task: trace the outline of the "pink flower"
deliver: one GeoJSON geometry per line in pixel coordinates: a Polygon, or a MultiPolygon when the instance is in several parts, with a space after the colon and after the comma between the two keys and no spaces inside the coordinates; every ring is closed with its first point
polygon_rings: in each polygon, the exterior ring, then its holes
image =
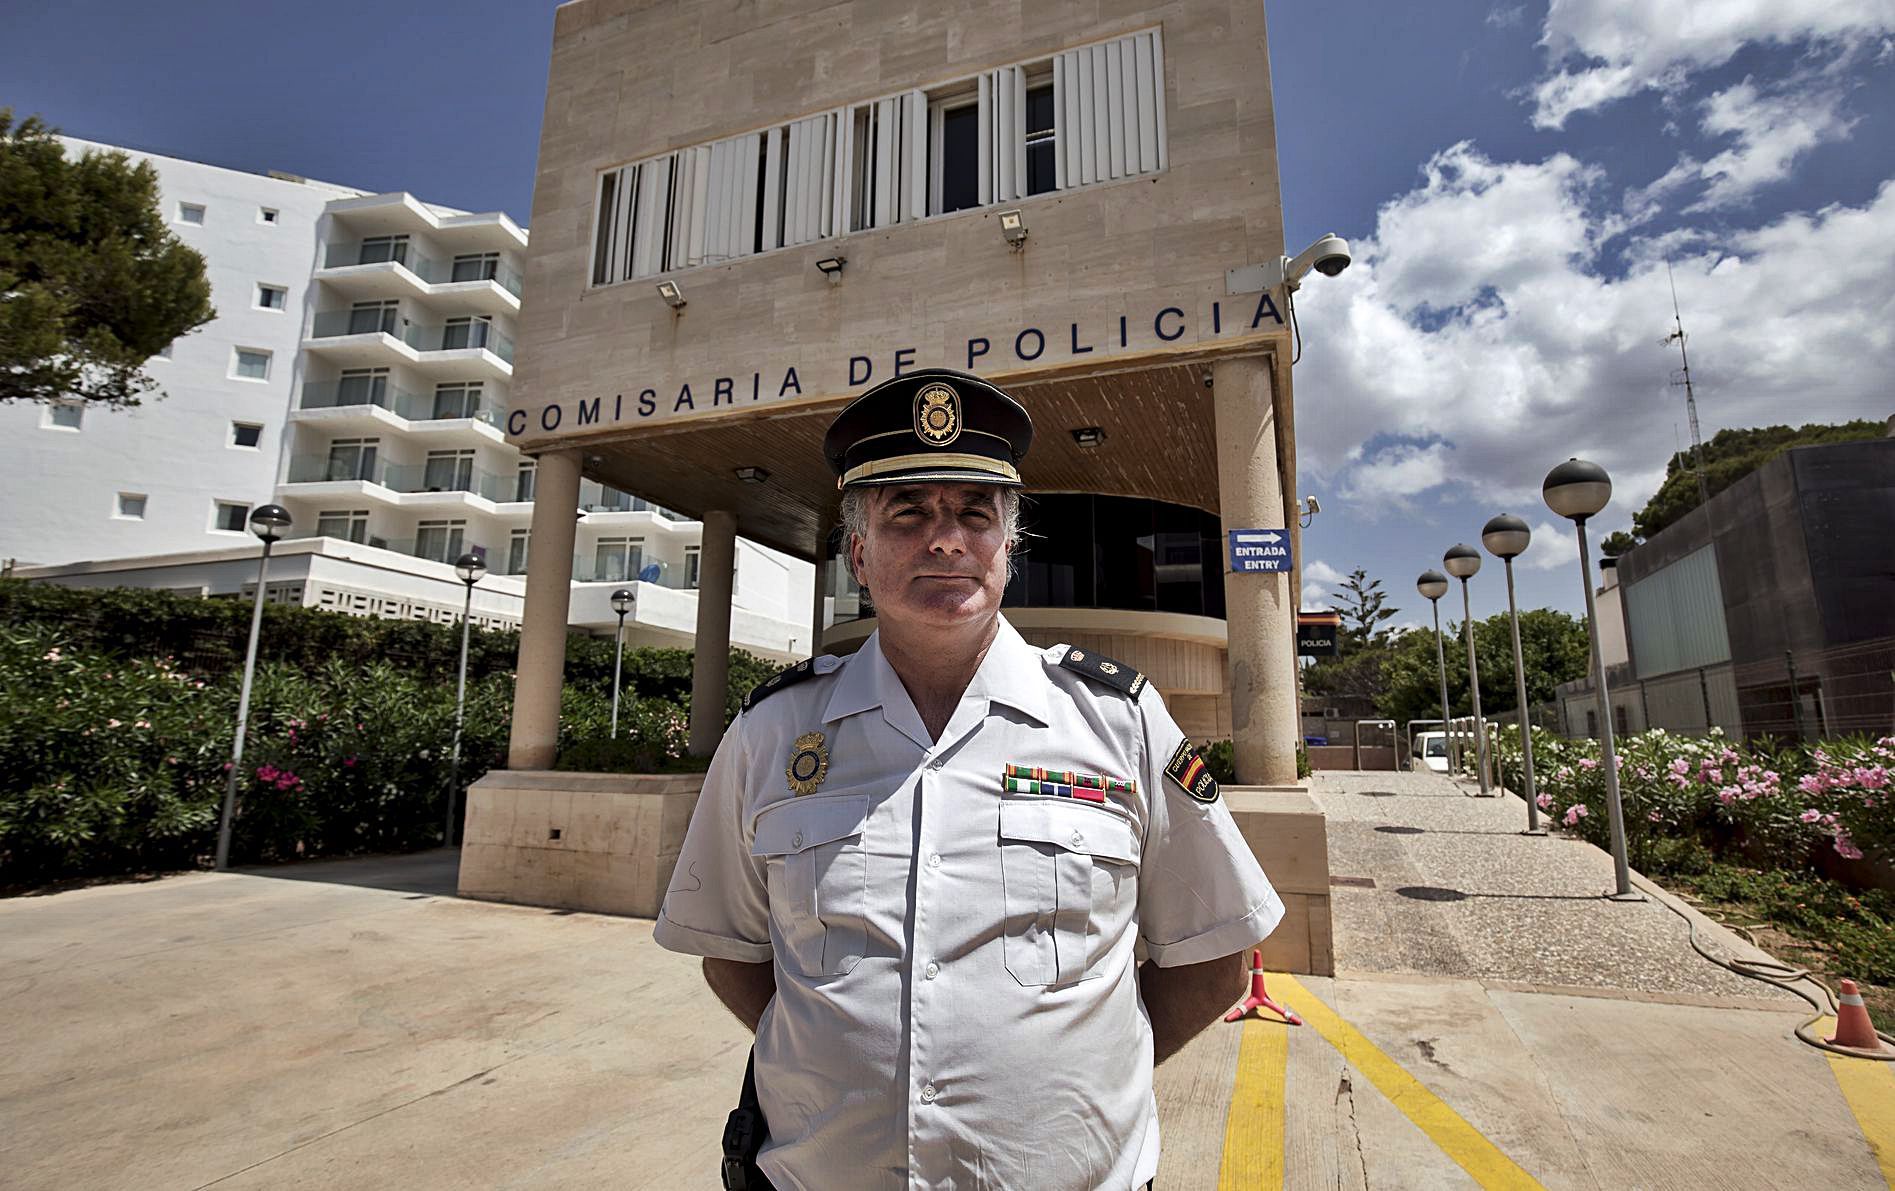
{"type": "Polygon", "coordinates": [[[1674,759],[1670,762],[1669,769],[1671,773],[1681,776],[1685,775],[1689,769],[1689,762],[1684,758],[1680,757],[1674,759]]]}
{"type": "Polygon", "coordinates": [[[272,783],[276,781],[282,772],[273,766],[269,765],[263,765],[256,770],[256,778],[266,783],[272,783]]]}
{"type": "Polygon", "coordinates": [[[1542,810],[1548,810],[1552,806],[1553,800],[1550,794],[1542,792],[1537,795],[1535,800],[1538,807],[1542,810]]]}
{"type": "Polygon", "coordinates": [[[1813,795],[1821,793],[1824,787],[1821,777],[1815,774],[1810,774],[1799,779],[1798,788],[1804,793],[1813,795]]]}
{"type": "Polygon", "coordinates": [[[1579,820],[1586,817],[1589,812],[1585,804],[1575,804],[1567,810],[1563,818],[1564,824],[1569,827],[1576,826],[1579,820]]]}
{"type": "Polygon", "coordinates": [[[1735,799],[1737,791],[1733,788],[1726,788],[1718,791],[1717,798],[1720,804],[1724,806],[1729,806],[1735,799]]]}
{"type": "Polygon", "coordinates": [[[1858,860],[1863,858],[1863,852],[1855,846],[1847,833],[1838,831],[1834,840],[1834,849],[1843,859],[1858,860]]]}
{"type": "Polygon", "coordinates": [[[1648,814],[1649,821],[1653,823],[1658,823],[1662,821],[1661,815],[1655,809],[1648,814]]]}
{"type": "Polygon", "coordinates": [[[106,727],[115,729],[122,726],[122,722],[114,718],[108,720],[106,727]]]}
{"type": "Polygon", "coordinates": [[[1590,758],[1583,758],[1578,761],[1579,768],[1589,771],[1595,770],[1599,767],[1599,763],[1596,759],[1590,758]]]}
{"type": "Polygon", "coordinates": [[[148,729],[152,726],[149,721],[141,719],[136,721],[134,727],[140,729],[148,729]]]}
{"type": "Polygon", "coordinates": [[[356,765],[357,759],[355,756],[349,756],[343,759],[343,763],[344,767],[352,768],[356,765]]]}
{"type": "Polygon", "coordinates": [[[1810,808],[1803,811],[1799,817],[1799,821],[1806,824],[1816,822],[1822,817],[1822,813],[1818,810],[1814,808],[1810,808]]]}

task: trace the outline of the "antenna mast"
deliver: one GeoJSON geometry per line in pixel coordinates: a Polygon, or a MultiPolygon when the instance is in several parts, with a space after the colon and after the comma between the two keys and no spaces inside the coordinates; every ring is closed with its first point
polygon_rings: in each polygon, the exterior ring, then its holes
{"type": "Polygon", "coordinates": [[[1674,306],[1674,331],[1660,342],[1665,345],[1678,344],[1682,367],[1682,380],[1671,383],[1680,384],[1685,390],[1688,419],[1693,441],[1693,461],[1701,505],[1708,504],[1709,496],[1702,455],[1702,441],[1686,349],[1686,334],[1683,330],[1671,265],[1667,258],[1667,274],[1674,306]]]}

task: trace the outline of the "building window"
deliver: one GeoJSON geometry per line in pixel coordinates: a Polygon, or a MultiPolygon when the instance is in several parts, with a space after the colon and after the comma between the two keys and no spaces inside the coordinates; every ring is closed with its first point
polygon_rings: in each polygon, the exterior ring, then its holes
{"type": "Polygon", "coordinates": [[[694,590],[699,588],[701,576],[701,546],[687,546],[684,553],[686,576],[686,588],[694,590]]]}
{"type": "Polygon", "coordinates": [[[316,530],[317,536],[330,537],[357,543],[366,543],[369,514],[368,510],[319,511],[316,530]]]}
{"type": "Polygon", "coordinates": [[[470,419],[478,416],[481,408],[483,391],[483,382],[459,382],[437,385],[433,396],[432,419],[470,419]]]}
{"type": "Polygon", "coordinates": [[[980,110],[977,93],[967,92],[936,101],[931,112],[933,127],[930,208],[934,213],[949,213],[980,206],[979,173],[979,140],[980,110]]]}
{"type": "Polygon", "coordinates": [[[354,481],[379,482],[378,463],[379,438],[333,439],[330,448],[324,478],[330,481],[354,481]]]}
{"type": "Polygon", "coordinates": [[[425,459],[423,486],[426,491],[472,491],[475,451],[471,450],[429,451],[425,459]]]}
{"type": "Polygon", "coordinates": [[[492,325],[490,316],[465,316],[447,319],[443,327],[442,350],[473,348],[483,348],[487,346],[492,325]]]}
{"type": "Polygon", "coordinates": [[[214,506],[214,528],[220,531],[241,533],[245,531],[250,510],[250,505],[246,503],[225,501],[215,501],[214,506]]]}
{"type": "Polygon", "coordinates": [[[231,422],[231,447],[255,449],[259,447],[263,428],[261,424],[242,422],[231,422]]]}
{"type": "Polygon", "coordinates": [[[259,309],[282,310],[286,308],[287,300],[287,289],[284,287],[260,283],[257,288],[256,304],[259,309]]]}
{"type": "Polygon", "coordinates": [[[357,264],[390,262],[405,263],[408,256],[409,236],[405,234],[368,237],[363,240],[359,247],[357,264]]]}
{"type": "Polygon", "coordinates": [[[519,463],[515,496],[516,501],[532,501],[534,497],[537,471],[537,463],[533,460],[526,460],[519,463]]]}
{"type": "Polygon", "coordinates": [[[41,424],[43,428],[73,431],[81,431],[85,408],[83,402],[73,401],[56,401],[47,405],[42,416],[41,424]]]}
{"type": "Polygon", "coordinates": [[[395,334],[398,320],[399,302],[395,300],[356,302],[350,308],[347,335],[378,333],[395,334]]]}
{"type": "Polygon", "coordinates": [[[516,529],[511,532],[507,562],[506,574],[515,575],[527,573],[529,562],[530,529],[516,529]]]}
{"type": "Polygon", "coordinates": [[[178,208],[178,221],[182,223],[202,226],[205,221],[206,210],[205,205],[180,202],[178,208]]]}
{"type": "Polygon", "coordinates": [[[385,406],[387,402],[387,387],[389,370],[385,368],[343,370],[337,383],[337,404],[342,406],[353,405],[368,405],[385,406]]]}
{"type": "Polygon", "coordinates": [[[266,350],[237,348],[235,353],[232,375],[236,379],[268,380],[272,353],[266,350]]]}
{"type": "Polygon", "coordinates": [[[260,207],[258,213],[258,222],[262,224],[277,224],[279,216],[278,208],[260,207]]]}
{"type": "Polygon", "coordinates": [[[143,494],[121,492],[117,494],[116,516],[125,519],[143,520],[146,514],[147,496],[143,494]]]}
{"type": "Polygon", "coordinates": [[[466,522],[462,520],[424,520],[418,522],[415,555],[421,558],[452,564],[463,554],[464,534],[466,522]]]}
{"type": "Polygon", "coordinates": [[[1026,194],[1033,195],[1050,192],[1057,188],[1056,154],[1057,150],[1054,87],[1049,84],[1030,88],[1026,91],[1025,132],[1024,140],[1026,155],[1027,179],[1026,194]]]}
{"type": "Polygon", "coordinates": [[[595,556],[594,581],[624,582],[638,578],[643,565],[642,550],[643,538],[602,538],[596,543],[595,556]]]}
{"type": "Polygon", "coordinates": [[[496,251],[477,254],[464,254],[455,256],[452,263],[451,282],[463,282],[494,279],[497,275],[499,255],[496,251]]]}

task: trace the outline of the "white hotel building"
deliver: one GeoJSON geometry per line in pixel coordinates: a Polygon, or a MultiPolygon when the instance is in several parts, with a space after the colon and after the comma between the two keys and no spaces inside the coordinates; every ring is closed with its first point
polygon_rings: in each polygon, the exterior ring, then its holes
{"type": "MultiPolygon", "coordinates": [[[[406,193],[375,194],[286,175],[260,175],[134,152],[159,170],[162,208],[178,236],[205,256],[218,317],[148,365],[161,389],[135,410],[0,404],[0,560],[16,576],[77,586],[150,586],[215,597],[254,591],[258,545],[244,525],[251,508],[270,499],[290,509],[295,524],[273,553],[267,599],[364,615],[451,621],[465,596],[451,564],[467,550],[484,555],[491,572],[474,591],[475,619],[489,625],[518,624],[523,600],[536,462],[504,440],[526,231],[502,213],[472,214],[421,202],[406,193]]],[[[628,643],[689,646],[695,629],[699,523],[591,482],[580,489],[570,623],[599,632],[615,627],[610,592],[630,585],[638,596],[626,625],[628,643]]],[[[782,661],[809,654],[813,580],[810,564],[740,539],[731,644],[782,661]]],[[[68,153],[111,149],[67,139],[68,153]]]]}

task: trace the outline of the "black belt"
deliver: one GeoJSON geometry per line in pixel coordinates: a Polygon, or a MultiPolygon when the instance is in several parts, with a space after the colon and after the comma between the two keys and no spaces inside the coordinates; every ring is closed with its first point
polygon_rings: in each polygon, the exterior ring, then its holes
{"type": "Polygon", "coordinates": [[[756,1158],[768,1136],[767,1124],[758,1099],[754,1077],[754,1048],[748,1060],[738,1107],[729,1114],[722,1140],[721,1180],[726,1191],[774,1191],[772,1184],[756,1164],[756,1158]]]}

